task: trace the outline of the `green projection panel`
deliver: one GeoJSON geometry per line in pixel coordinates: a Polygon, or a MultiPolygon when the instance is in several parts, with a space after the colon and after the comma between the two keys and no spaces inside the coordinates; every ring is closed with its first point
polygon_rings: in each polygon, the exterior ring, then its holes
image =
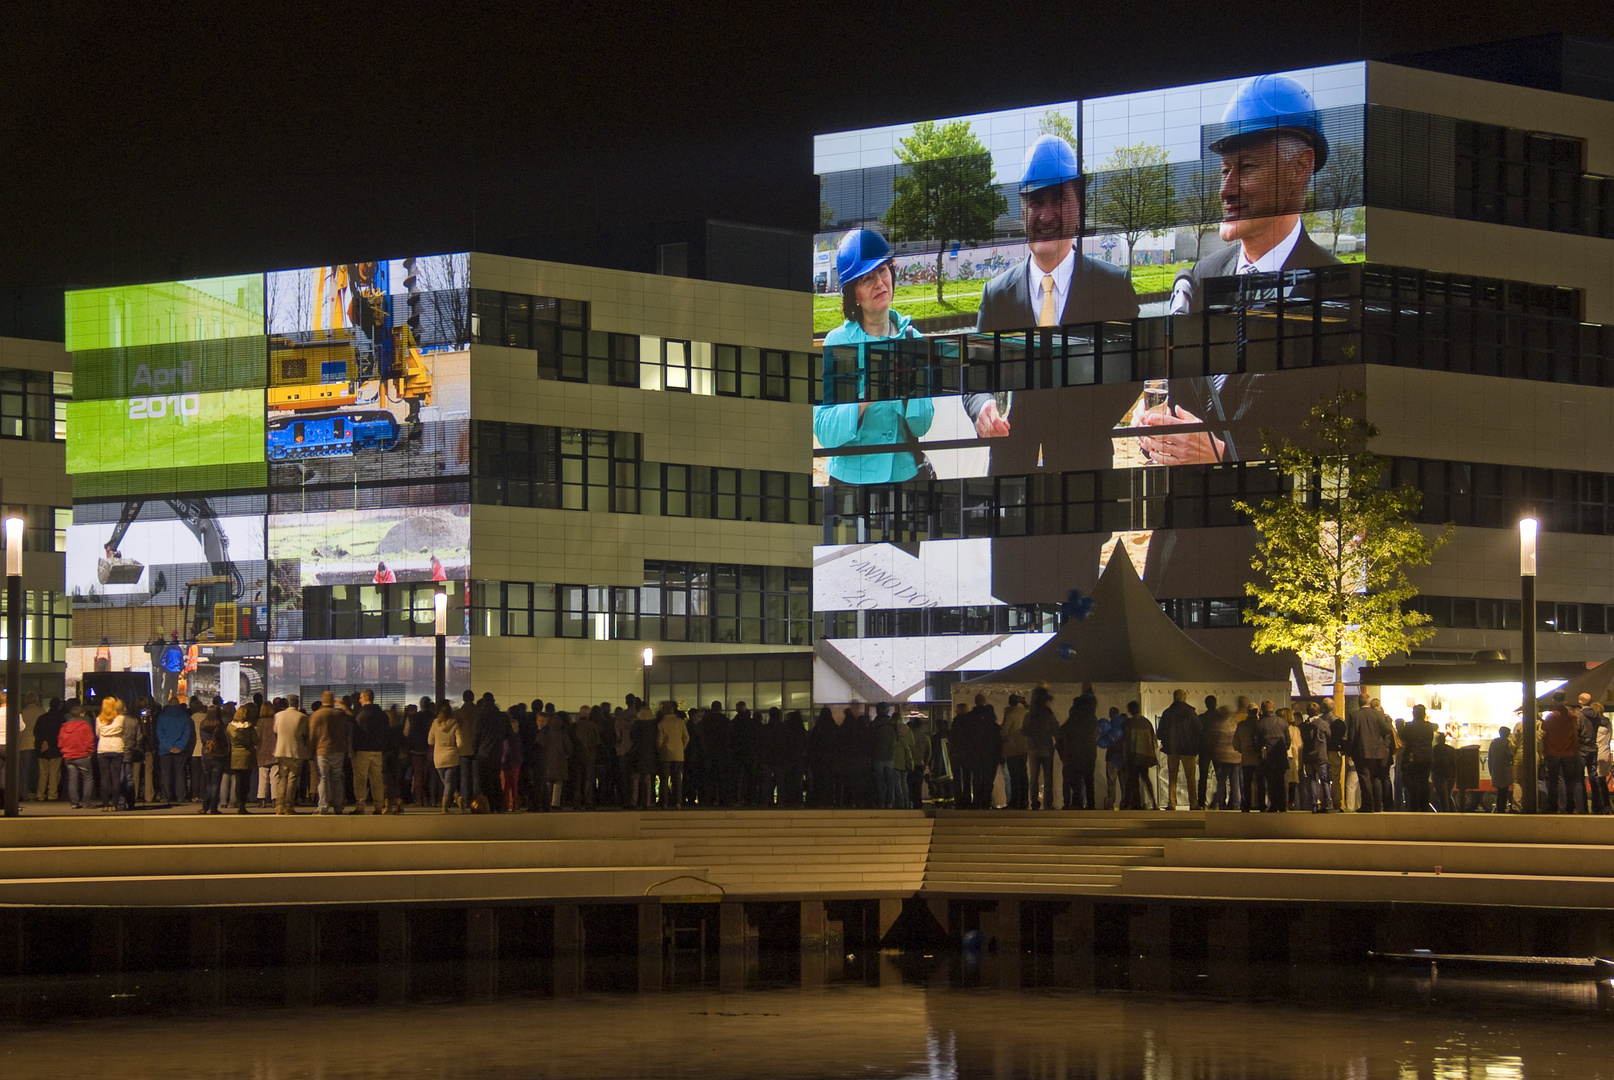
{"type": "Polygon", "coordinates": [[[70,402],[68,408],[67,470],[69,474],[222,465],[264,461],[265,434],[264,391],[260,389],[70,402]]]}
{"type": "Polygon", "coordinates": [[[65,294],[66,346],[69,353],[92,349],[125,348],[264,334],[264,285],[261,273],[225,277],[73,291],[65,294]]]}

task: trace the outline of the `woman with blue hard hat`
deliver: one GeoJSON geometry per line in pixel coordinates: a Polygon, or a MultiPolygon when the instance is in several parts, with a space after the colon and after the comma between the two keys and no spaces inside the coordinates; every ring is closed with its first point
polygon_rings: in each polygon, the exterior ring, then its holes
{"type": "MultiPolygon", "coordinates": [[[[827,350],[837,346],[857,346],[856,401],[829,403],[815,408],[814,431],[819,444],[827,449],[867,446],[907,445],[900,453],[830,456],[826,466],[830,477],[839,482],[857,484],[901,482],[915,477],[924,463],[924,453],[917,449],[917,439],[931,428],[934,404],[928,397],[866,402],[867,342],[922,337],[908,317],[890,309],[894,294],[894,260],[885,239],[870,229],[857,229],[844,236],[837,253],[837,270],[841,281],[844,324],[829,332],[823,341],[827,350]]],[[[831,354],[826,350],[825,398],[833,402],[836,383],[831,374],[831,354]]]]}

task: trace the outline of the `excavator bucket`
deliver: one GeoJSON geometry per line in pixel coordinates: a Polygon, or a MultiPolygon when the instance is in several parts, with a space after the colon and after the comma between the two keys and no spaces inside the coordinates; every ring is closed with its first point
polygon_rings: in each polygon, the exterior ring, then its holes
{"type": "Polygon", "coordinates": [[[101,584],[106,585],[117,584],[121,585],[138,583],[143,573],[144,565],[137,560],[120,557],[99,559],[97,575],[101,584]]]}

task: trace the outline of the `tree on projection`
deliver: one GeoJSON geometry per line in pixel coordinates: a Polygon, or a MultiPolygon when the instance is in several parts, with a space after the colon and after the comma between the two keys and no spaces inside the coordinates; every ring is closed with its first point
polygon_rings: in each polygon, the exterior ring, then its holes
{"type": "Polygon", "coordinates": [[[1257,627],[1251,647],[1260,652],[1295,651],[1302,657],[1333,660],[1335,712],[1344,710],[1343,664],[1348,656],[1373,662],[1421,642],[1433,633],[1427,615],[1405,608],[1418,593],[1407,577],[1407,569],[1429,563],[1435,550],[1452,538],[1453,525],[1430,536],[1412,521],[1421,504],[1421,493],[1408,485],[1391,489],[1381,484],[1389,463],[1366,448],[1379,431],[1371,423],[1348,412],[1359,393],[1342,392],[1319,399],[1301,428],[1303,442],[1275,439],[1270,431],[1264,432],[1263,452],[1280,474],[1291,480],[1292,491],[1255,507],[1236,501],[1237,509],[1250,515],[1258,533],[1257,552],[1250,565],[1266,580],[1247,582],[1246,592],[1256,603],[1245,611],[1245,621],[1257,627]]]}
{"type": "Polygon", "coordinates": [[[1193,233],[1195,245],[1193,258],[1196,262],[1200,259],[1203,236],[1215,230],[1222,220],[1222,208],[1220,198],[1220,180],[1216,173],[1195,170],[1176,197],[1181,209],[1181,219],[1193,233]]]}
{"type": "Polygon", "coordinates": [[[1078,143],[1073,123],[1070,117],[1051,108],[1044,112],[1038,123],[1038,135],[1054,134],[1062,138],[1073,148],[1077,147],[1078,143]]]}
{"type": "Polygon", "coordinates": [[[1136,243],[1145,235],[1158,235],[1171,225],[1176,208],[1166,151],[1160,146],[1141,143],[1118,147],[1106,160],[1100,175],[1095,179],[1090,217],[1100,231],[1120,232],[1127,241],[1127,265],[1129,272],[1134,260],[1136,243]]]}
{"type": "Polygon", "coordinates": [[[1007,211],[1007,201],[997,188],[991,156],[972,131],[968,121],[951,121],[941,124],[927,121],[915,124],[913,133],[900,141],[896,154],[907,170],[893,180],[895,196],[883,219],[893,241],[922,240],[936,244],[936,299],[944,303],[944,258],[949,243],[981,240],[992,236],[996,219],[1007,211]]]}
{"type": "Polygon", "coordinates": [[[1308,215],[1307,230],[1314,233],[1328,233],[1331,238],[1331,253],[1338,255],[1338,238],[1354,216],[1350,209],[1363,201],[1363,162],[1360,148],[1347,142],[1331,148],[1326,166],[1314,179],[1311,194],[1314,209],[1308,215]]]}

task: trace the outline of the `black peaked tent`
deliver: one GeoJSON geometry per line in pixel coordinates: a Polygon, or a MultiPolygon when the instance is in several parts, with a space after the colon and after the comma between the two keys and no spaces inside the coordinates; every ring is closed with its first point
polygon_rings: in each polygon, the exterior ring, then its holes
{"type": "Polygon", "coordinates": [[[1157,715],[1171,702],[1174,690],[1183,689],[1197,709],[1210,693],[1228,705],[1240,694],[1255,700],[1288,701],[1289,684],[1251,673],[1211,653],[1190,638],[1164,613],[1127,558],[1117,549],[1094,587],[1092,612],[1083,620],[1067,619],[1053,638],[1024,658],[996,672],[956,684],[952,700],[970,702],[981,693],[1002,712],[1010,692],[1028,696],[1031,689],[1045,682],[1055,698],[1056,713],[1062,713],[1085,682],[1093,685],[1102,716],[1111,705],[1124,709],[1128,701],[1139,700],[1145,715],[1157,715]]]}

